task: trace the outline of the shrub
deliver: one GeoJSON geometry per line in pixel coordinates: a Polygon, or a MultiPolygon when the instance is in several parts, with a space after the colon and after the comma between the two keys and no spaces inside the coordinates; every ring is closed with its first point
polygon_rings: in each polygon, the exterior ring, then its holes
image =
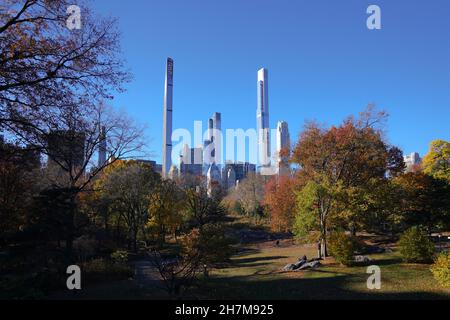
{"type": "Polygon", "coordinates": [[[128,252],[123,250],[117,250],[111,254],[111,258],[115,264],[126,264],[128,261],[128,252]]]}
{"type": "Polygon", "coordinates": [[[434,244],[428,237],[426,232],[419,227],[415,226],[404,232],[399,241],[400,252],[405,262],[428,262],[432,261],[433,256],[435,248],[434,244]]]}
{"type": "Polygon", "coordinates": [[[213,264],[227,262],[233,254],[234,252],[232,245],[234,241],[226,235],[223,225],[219,224],[209,224],[204,226],[201,232],[201,239],[200,248],[204,254],[204,262],[208,264],[213,264]]]}
{"type": "Polygon", "coordinates": [[[356,247],[356,241],[352,237],[348,236],[343,232],[336,232],[331,234],[329,241],[329,246],[330,254],[335,258],[337,262],[341,263],[343,265],[347,266],[351,265],[353,261],[353,257],[356,247]]]}
{"type": "Polygon", "coordinates": [[[134,273],[133,269],[128,266],[124,264],[117,264],[107,260],[101,258],[97,259],[94,259],[90,261],[83,264],[82,269],[85,274],[87,279],[93,281],[118,280],[127,279],[135,274],[134,273]]]}
{"type": "Polygon", "coordinates": [[[431,272],[433,273],[434,277],[439,283],[442,286],[446,288],[450,288],[450,252],[442,252],[436,259],[432,267],[431,268],[431,272]]]}
{"type": "Polygon", "coordinates": [[[191,233],[184,238],[183,245],[183,256],[190,256],[198,254],[202,264],[213,265],[223,263],[228,261],[234,252],[232,245],[234,241],[225,234],[223,226],[220,224],[207,224],[201,229],[193,229],[191,233]]]}

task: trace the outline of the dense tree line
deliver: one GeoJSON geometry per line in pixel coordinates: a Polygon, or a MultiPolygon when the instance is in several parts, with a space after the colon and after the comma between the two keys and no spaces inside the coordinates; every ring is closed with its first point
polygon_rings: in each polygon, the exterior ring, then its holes
{"type": "Polygon", "coordinates": [[[318,240],[322,243],[323,255],[327,255],[327,240],[332,230],[345,230],[355,235],[358,230],[363,231],[398,234],[413,226],[423,226],[429,233],[448,230],[450,222],[450,211],[449,166],[450,160],[449,143],[444,141],[432,142],[429,153],[425,156],[422,166],[415,168],[414,172],[406,172],[401,149],[387,144],[383,130],[383,123],[386,118],[386,113],[374,111],[370,106],[358,119],[350,118],[337,127],[325,128],[313,123],[308,123],[300,136],[290,161],[298,167],[297,172],[290,177],[275,178],[266,186],[265,201],[270,211],[272,228],[277,231],[281,229],[291,230],[299,237],[318,240]]]}

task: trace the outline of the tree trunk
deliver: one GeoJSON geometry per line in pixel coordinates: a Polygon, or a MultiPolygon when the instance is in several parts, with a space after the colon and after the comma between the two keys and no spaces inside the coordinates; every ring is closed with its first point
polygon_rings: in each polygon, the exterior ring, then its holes
{"type": "Polygon", "coordinates": [[[356,237],[356,231],[357,233],[356,227],[354,223],[352,223],[350,227],[351,236],[356,237]]]}
{"type": "Polygon", "coordinates": [[[328,257],[327,242],[327,228],[325,220],[322,214],[321,221],[321,231],[322,237],[321,241],[322,245],[321,244],[322,256],[324,258],[328,257]]]}

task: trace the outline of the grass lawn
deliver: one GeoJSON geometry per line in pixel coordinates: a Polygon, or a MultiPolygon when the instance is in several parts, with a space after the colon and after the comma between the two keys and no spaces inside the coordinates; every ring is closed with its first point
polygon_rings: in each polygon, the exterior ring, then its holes
{"type": "Polygon", "coordinates": [[[195,291],[198,297],[206,299],[350,299],[450,299],[450,291],[441,288],[433,278],[428,265],[402,263],[399,254],[395,252],[389,253],[368,255],[374,260],[371,264],[380,266],[382,286],[381,290],[367,290],[366,281],[369,276],[366,272],[367,266],[343,267],[335,263],[332,258],[327,259],[322,267],[313,271],[283,273],[279,270],[287,264],[297,261],[299,257],[306,255],[309,259],[316,255],[315,247],[296,245],[289,241],[283,241],[280,247],[276,247],[273,242],[267,242],[255,245],[249,245],[245,251],[233,258],[233,263],[227,268],[212,271],[209,279],[203,279],[195,291]]]}

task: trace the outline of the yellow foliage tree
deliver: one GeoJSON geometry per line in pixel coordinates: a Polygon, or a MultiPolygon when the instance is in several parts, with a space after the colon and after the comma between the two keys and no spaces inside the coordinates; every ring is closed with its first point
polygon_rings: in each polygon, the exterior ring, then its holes
{"type": "Polygon", "coordinates": [[[430,175],[437,179],[447,180],[450,184],[450,142],[442,140],[436,140],[431,142],[430,149],[427,155],[424,157],[422,165],[425,173],[430,175]]]}

